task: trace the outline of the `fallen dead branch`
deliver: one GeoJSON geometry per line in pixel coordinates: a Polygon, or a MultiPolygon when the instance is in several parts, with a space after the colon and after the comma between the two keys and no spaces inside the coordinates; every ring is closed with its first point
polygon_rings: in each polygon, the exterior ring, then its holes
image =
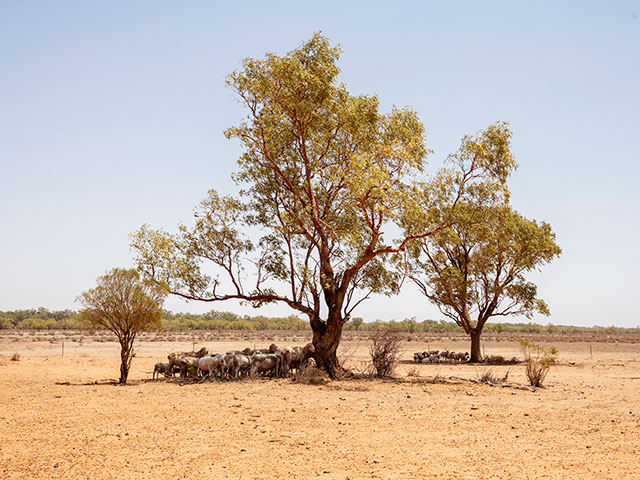
{"type": "Polygon", "coordinates": [[[494,387],[512,388],[513,389],[525,390],[533,392],[537,391],[537,389],[533,387],[528,386],[511,384],[507,383],[495,383],[484,381],[474,379],[452,376],[448,379],[458,380],[464,382],[468,382],[476,384],[486,385],[494,387]]]}

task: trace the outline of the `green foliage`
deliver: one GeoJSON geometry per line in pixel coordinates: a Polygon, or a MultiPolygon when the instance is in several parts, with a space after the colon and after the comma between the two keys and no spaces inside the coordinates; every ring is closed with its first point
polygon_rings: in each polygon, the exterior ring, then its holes
{"type": "Polygon", "coordinates": [[[136,270],[115,268],[98,278],[97,286],[80,294],[77,299],[85,308],[80,312],[82,323],[91,328],[101,328],[111,331],[117,338],[121,346],[120,384],[126,383],[132,359],[134,355],[133,344],[138,333],[161,326],[162,305],[167,294],[165,287],[147,279],[142,279],[136,270]]]}
{"type": "Polygon", "coordinates": [[[115,268],[106,274],[98,278],[98,286],[80,294],[77,299],[85,308],[80,312],[81,323],[91,328],[103,328],[112,332],[120,339],[134,336],[139,332],[160,326],[162,315],[162,304],[167,293],[165,289],[155,283],[141,278],[136,270],[115,268]]]}
{"type": "MultiPolygon", "coordinates": [[[[498,123],[473,136],[464,137],[459,151],[450,157],[445,167],[431,177],[423,173],[428,150],[424,143],[424,128],[414,109],[393,107],[388,113],[379,112],[379,101],[376,95],[353,95],[338,81],[340,49],[318,33],[298,48],[283,55],[269,53],[262,59],[245,58],[241,69],[229,75],[227,82],[247,111],[245,120],[225,131],[227,138],[238,140],[243,149],[234,178],[243,190],[238,198],[224,197],[212,190],[197,208],[193,226],[181,226],[175,235],[144,226],[130,237],[139,271],[176,294],[190,300],[215,301],[239,299],[256,307],[278,301],[307,316],[315,334],[338,337],[315,342],[328,352],[325,363],[335,364],[335,349],[344,323],[356,306],[372,294],[396,294],[402,277],[390,262],[414,241],[447,228],[453,221],[456,204],[471,198],[484,202],[507,198],[505,180],[515,164],[509,149],[510,132],[506,124],[498,123]],[[383,231],[402,232],[394,238],[384,238],[383,231]]],[[[413,320],[400,327],[414,332],[422,328],[413,320]]],[[[353,321],[346,328],[360,328],[353,321]]],[[[316,359],[326,359],[319,351],[316,359]]]]}
{"type": "Polygon", "coordinates": [[[355,330],[355,331],[359,330],[362,325],[364,321],[363,318],[359,317],[355,317],[351,319],[345,324],[345,330],[355,330]]]}
{"type": "MultiPolygon", "coordinates": [[[[162,324],[159,328],[163,330],[244,330],[248,331],[265,330],[305,330],[310,328],[309,323],[296,316],[281,317],[251,316],[213,310],[204,314],[184,313],[175,313],[164,310],[162,314],[162,324]]],[[[76,329],[80,327],[79,314],[70,310],[49,312],[46,308],[0,312],[0,329],[12,329],[61,330],[76,329]]],[[[533,333],[550,333],[556,335],[585,334],[608,335],[640,334],[640,327],[632,328],[609,326],[580,327],[554,324],[541,325],[530,323],[490,323],[485,326],[485,333],[510,333],[514,334],[533,333]]],[[[356,317],[345,323],[345,330],[353,331],[358,330],[364,331],[391,330],[419,333],[446,333],[461,332],[461,327],[452,321],[426,319],[420,322],[414,317],[400,321],[377,321],[366,322],[360,317],[356,317]]]]}
{"type": "Polygon", "coordinates": [[[12,329],[16,327],[15,326],[12,321],[8,318],[2,317],[0,317],[0,330],[8,329],[12,329]]]}
{"type": "Polygon", "coordinates": [[[261,330],[302,330],[311,328],[307,322],[295,316],[282,317],[250,316],[241,316],[228,312],[218,312],[213,310],[210,312],[199,315],[187,313],[182,313],[174,314],[168,311],[163,312],[162,327],[165,330],[244,330],[248,331],[261,330]]]}
{"type": "Polygon", "coordinates": [[[270,302],[282,302],[316,320],[322,304],[335,306],[338,321],[349,313],[349,304],[357,304],[356,292],[361,291],[365,297],[372,293],[391,293],[397,291],[400,276],[386,265],[385,248],[394,248],[382,240],[381,227],[397,219],[411,178],[422,169],[427,150],[423,139],[424,129],[413,110],[393,108],[388,114],[380,113],[377,96],[351,95],[337,79],[340,48],[331,46],[324,36],[317,34],[298,48],[282,56],[270,53],[262,60],[245,58],[242,69],[229,75],[228,84],[248,110],[247,119],[224,132],[227,137],[239,140],[244,149],[235,179],[244,189],[242,199],[221,196],[213,190],[198,206],[193,227],[181,226],[177,235],[151,230],[145,225],[131,237],[140,272],[167,285],[172,293],[194,300],[242,299],[257,307],[270,302]],[[246,285],[245,266],[255,264],[255,285],[246,285]],[[211,264],[229,281],[223,284],[219,277],[204,273],[204,264],[211,264]],[[249,240],[248,227],[258,227],[264,235],[255,242],[249,240]]]}
{"type": "Polygon", "coordinates": [[[38,309],[18,310],[14,311],[0,312],[0,329],[39,329],[62,330],[73,329],[78,328],[78,314],[72,310],[52,311],[42,307],[38,309]]]}
{"type": "MultiPolygon", "coordinates": [[[[437,306],[443,314],[454,321],[476,340],[472,345],[472,361],[479,361],[479,335],[483,330],[485,323],[492,317],[522,315],[530,318],[535,312],[549,316],[549,309],[545,302],[537,297],[537,286],[526,279],[526,274],[549,262],[562,252],[555,242],[555,235],[548,224],[526,219],[516,212],[508,204],[484,204],[480,200],[474,203],[462,203],[457,206],[455,216],[456,223],[449,229],[441,231],[422,241],[414,243],[409,256],[408,275],[420,288],[427,298],[437,306]]],[[[541,331],[541,326],[531,324],[529,332],[541,331]]]]}

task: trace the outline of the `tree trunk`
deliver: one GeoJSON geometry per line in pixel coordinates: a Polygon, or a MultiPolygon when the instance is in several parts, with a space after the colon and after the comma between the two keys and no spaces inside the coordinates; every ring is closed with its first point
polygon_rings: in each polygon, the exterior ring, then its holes
{"type": "Polygon", "coordinates": [[[477,363],[481,361],[480,343],[481,333],[475,330],[470,330],[471,342],[470,363],[477,363]]]}
{"type": "Polygon", "coordinates": [[[121,343],[121,358],[120,375],[119,384],[126,384],[130,368],[132,358],[132,354],[133,348],[132,341],[123,340],[121,343]]]}
{"type": "Polygon", "coordinates": [[[341,337],[343,325],[341,321],[337,319],[333,319],[333,321],[329,321],[325,329],[314,330],[313,343],[315,350],[314,358],[318,367],[325,370],[331,378],[335,378],[337,370],[340,368],[336,353],[341,337]]]}

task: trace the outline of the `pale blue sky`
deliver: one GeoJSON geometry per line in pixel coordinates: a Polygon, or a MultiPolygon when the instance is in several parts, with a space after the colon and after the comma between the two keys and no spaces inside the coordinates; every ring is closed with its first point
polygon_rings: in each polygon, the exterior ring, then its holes
{"type": "MultiPolygon", "coordinates": [[[[241,149],[237,143],[225,140],[221,131],[244,116],[224,81],[245,57],[292,50],[318,30],[342,46],[341,77],[352,93],[378,93],[385,111],[393,105],[414,107],[425,124],[434,168],[457,146],[461,137],[501,119],[512,123],[513,149],[521,166],[511,180],[513,205],[526,216],[550,222],[565,253],[534,278],[553,315],[534,319],[545,324],[640,326],[638,270],[640,139],[640,2],[593,2],[249,2],[237,3],[154,1],[0,1],[0,8],[0,307],[0,311],[43,306],[51,309],[76,308],[74,298],[111,267],[132,265],[127,235],[144,223],[172,230],[178,221],[188,222],[193,208],[211,186],[228,194],[236,189],[229,178],[241,149]]],[[[442,318],[409,284],[400,298],[372,299],[355,312],[367,319],[442,318]]],[[[166,306],[173,310],[205,311],[212,308],[257,314],[230,304],[185,304],[173,298],[166,306]]],[[[265,314],[290,314],[286,307],[268,307],[265,314]]]]}

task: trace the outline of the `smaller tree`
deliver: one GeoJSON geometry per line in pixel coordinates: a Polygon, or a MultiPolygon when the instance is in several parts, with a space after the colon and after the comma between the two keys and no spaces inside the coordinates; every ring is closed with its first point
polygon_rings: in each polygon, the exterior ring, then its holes
{"type": "Polygon", "coordinates": [[[80,313],[82,321],[87,327],[107,329],[116,335],[121,347],[121,363],[119,384],[126,384],[134,352],[133,346],[137,334],[161,325],[162,311],[162,305],[167,294],[165,289],[160,285],[145,279],[141,279],[137,271],[132,269],[125,269],[115,268],[106,274],[98,278],[96,287],[80,294],[76,300],[82,304],[84,308],[80,313]]]}
{"type": "Polygon", "coordinates": [[[415,243],[410,254],[408,275],[419,287],[426,297],[438,307],[442,313],[456,322],[471,338],[470,362],[480,362],[480,338],[485,324],[491,317],[502,316],[523,315],[529,318],[536,312],[549,316],[548,305],[541,299],[537,298],[537,286],[524,278],[527,272],[538,269],[560,254],[561,250],[555,242],[555,235],[548,223],[525,219],[508,205],[481,208],[472,204],[459,204],[456,212],[457,222],[449,229],[438,233],[425,241],[415,243]]]}
{"type": "Polygon", "coordinates": [[[355,317],[351,319],[351,325],[353,326],[354,330],[358,331],[361,326],[362,326],[363,322],[363,318],[359,317],[355,317]]]}

